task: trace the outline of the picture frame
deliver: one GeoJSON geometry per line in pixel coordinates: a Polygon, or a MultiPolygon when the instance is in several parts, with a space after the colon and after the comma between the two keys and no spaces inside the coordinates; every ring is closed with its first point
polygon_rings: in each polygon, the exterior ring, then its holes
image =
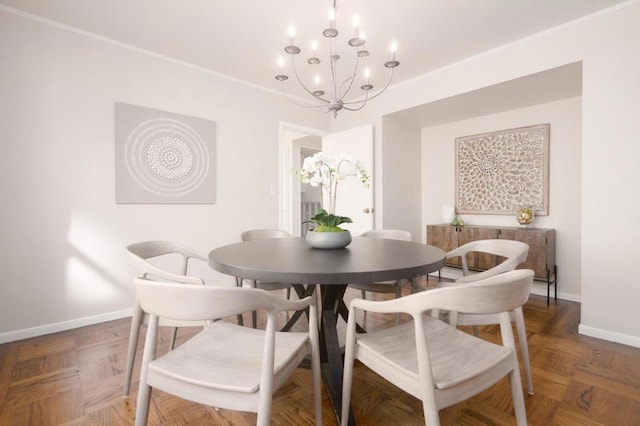
{"type": "Polygon", "coordinates": [[[520,207],[530,207],[537,216],[549,215],[549,155],[550,123],[541,124],[473,135],[456,138],[455,190],[456,212],[462,214],[487,214],[508,215],[515,214],[520,207]]]}
{"type": "Polygon", "coordinates": [[[116,182],[116,204],[216,204],[216,122],[207,119],[164,111],[120,102],[115,102],[115,124],[116,160],[115,168],[116,182]]]}

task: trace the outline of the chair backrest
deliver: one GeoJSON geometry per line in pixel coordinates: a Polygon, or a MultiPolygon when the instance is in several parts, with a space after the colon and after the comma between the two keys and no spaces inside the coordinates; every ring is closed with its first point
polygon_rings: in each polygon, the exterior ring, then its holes
{"type": "Polygon", "coordinates": [[[142,278],[135,278],[135,283],[138,301],[142,309],[147,313],[161,317],[177,320],[198,321],[215,319],[250,311],[265,310],[275,313],[287,310],[298,310],[307,308],[313,301],[313,297],[307,297],[301,300],[289,300],[271,294],[267,291],[261,289],[247,288],[233,288],[154,281],[142,278]],[[181,303],[174,303],[177,299],[181,303]]]}
{"type": "Polygon", "coordinates": [[[289,232],[279,229],[255,229],[244,231],[241,235],[242,241],[248,241],[262,239],[285,238],[291,238],[292,236],[289,232]]]}
{"type": "MultiPolygon", "coordinates": [[[[454,286],[433,289],[382,302],[377,301],[379,308],[383,302],[385,307],[384,311],[376,307],[377,312],[405,312],[416,318],[429,310],[436,309],[477,314],[493,314],[511,311],[525,303],[528,299],[534,275],[534,271],[527,269],[520,269],[507,272],[477,281],[454,286]]],[[[354,299],[352,303],[364,304],[369,301],[354,299]]],[[[362,306],[365,310],[367,306],[362,306]]]]}
{"type": "Polygon", "coordinates": [[[404,230],[388,229],[382,229],[378,230],[370,230],[365,232],[361,234],[362,237],[381,238],[408,241],[412,241],[412,236],[410,232],[404,230]]]}
{"type": "Polygon", "coordinates": [[[188,265],[190,259],[198,259],[206,262],[207,258],[188,247],[177,243],[166,241],[144,241],[127,246],[128,257],[131,265],[137,269],[138,277],[152,277],[173,281],[196,284],[204,284],[202,278],[187,276],[188,265]],[[181,258],[181,265],[178,273],[174,273],[161,268],[149,262],[149,259],[171,254],[178,254],[181,258]]]}
{"type": "Polygon", "coordinates": [[[501,239],[488,239],[469,242],[447,253],[447,259],[460,256],[462,261],[463,271],[465,275],[457,280],[458,283],[471,282],[475,281],[516,269],[517,267],[525,262],[528,255],[529,248],[528,244],[520,241],[501,239]],[[472,252],[482,252],[506,258],[501,263],[485,271],[471,275],[467,275],[468,271],[466,254],[472,252]]]}

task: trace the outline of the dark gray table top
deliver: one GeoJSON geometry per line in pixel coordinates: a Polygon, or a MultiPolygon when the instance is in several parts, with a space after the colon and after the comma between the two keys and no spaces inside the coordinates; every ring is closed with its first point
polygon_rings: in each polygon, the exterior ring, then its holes
{"type": "Polygon", "coordinates": [[[334,284],[363,283],[410,278],[436,271],[444,266],[446,253],[438,248],[419,243],[377,238],[354,237],[352,243],[344,249],[326,250],[312,248],[301,238],[287,238],[255,240],[225,246],[215,249],[209,253],[209,262],[211,267],[219,272],[234,276],[262,281],[312,284],[334,284]]]}

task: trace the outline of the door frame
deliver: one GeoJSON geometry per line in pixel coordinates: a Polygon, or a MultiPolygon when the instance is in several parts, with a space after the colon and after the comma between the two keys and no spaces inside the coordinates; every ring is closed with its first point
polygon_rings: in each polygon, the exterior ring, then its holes
{"type": "Polygon", "coordinates": [[[280,122],[279,125],[279,197],[279,228],[287,231],[295,235],[299,235],[300,229],[299,224],[294,224],[295,218],[294,209],[296,205],[300,206],[300,183],[293,172],[294,164],[294,158],[299,158],[300,154],[300,147],[294,149],[293,140],[285,136],[285,131],[303,133],[308,135],[322,137],[329,133],[329,132],[285,122],[280,122]]]}

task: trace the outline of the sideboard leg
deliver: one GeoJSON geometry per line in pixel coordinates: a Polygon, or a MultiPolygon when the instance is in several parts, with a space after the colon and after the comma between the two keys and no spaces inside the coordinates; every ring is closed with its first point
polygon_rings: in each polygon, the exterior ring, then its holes
{"type": "Polygon", "coordinates": [[[553,280],[551,280],[551,271],[547,268],[546,274],[547,290],[547,306],[549,306],[550,302],[550,287],[553,283],[554,287],[554,300],[557,301],[557,280],[558,282],[557,273],[557,265],[554,265],[553,270],[553,280]]]}
{"type": "Polygon", "coordinates": [[[558,279],[557,274],[557,265],[554,265],[554,299],[557,300],[557,283],[558,279]]]}
{"type": "Polygon", "coordinates": [[[551,286],[550,279],[550,272],[548,268],[546,270],[546,274],[547,292],[547,307],[548,307],[550,303],[549,298],[550,300],[550,284],[551,286]]]}

